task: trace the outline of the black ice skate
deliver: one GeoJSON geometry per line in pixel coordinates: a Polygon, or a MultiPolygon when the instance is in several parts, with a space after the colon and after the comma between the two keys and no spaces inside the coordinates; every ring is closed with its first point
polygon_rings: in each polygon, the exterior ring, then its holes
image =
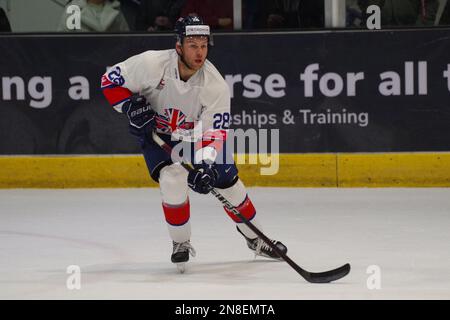
{"type": "Polygon", "coordinates": [[[184,273],[185,269],[185,264],[189,259],[189,254],[191,254],[194,258],[196,254],[196,253],[194,249],[190,243],[190,241],[187,241],[182,243],[178,243],[174,241],[173,242],[173,252],[171,256],[171,261],[177,265],[178,270],[182,273],[184,273]]]}
{"type": "MultiPolygon", "coordinates": [[[[242,233],[238,227],[237,228],[238,232],[242,234],[243,235],[247,242],[248,247],[255,253],[255,256],[263,256],[269,258],[280,260],[282,260],[282,259],[277,253],[273,251],[271,247],[265,243],[262,239],[258,238],[252,239],[248,238],[242,233]]],[[[279,241],[275,240],[271,240],[277,247],[279,250],[286,254],[287,252],[287,247],[279,241]]]]}

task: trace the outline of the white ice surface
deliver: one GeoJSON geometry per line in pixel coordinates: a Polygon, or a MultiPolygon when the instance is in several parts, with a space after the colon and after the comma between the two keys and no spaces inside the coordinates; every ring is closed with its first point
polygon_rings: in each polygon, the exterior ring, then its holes
{"type": "Polygon", "coordinates": [[[234,229],[234,224],[212,196],[191,195],[192,242],[198,255],[190,261],[185,274],[179,274],[170,260],[171,244],[163,217],[158,189],[140,189],[9,190],[0,190],[0,299],[246,299],[450,299],[450,189],[318,189],[250,188],[249,193],[255,205],[267,236],[280,240],[288,246],[288,255],[303,268],[312,271],[322,271],[350,262],[353,270],[347,277],[331,284],[308,284],[288,264],[261,258],[255,260],[240,234],[234,229]],[[68,265],[78,265],[81,269],[81,290],[67,290],[66,281],[69,276],[66,272],[68,265]],[[381,290],[367,289],[367,268],[371,265],[378,265],[381,271],[381,290]]]}

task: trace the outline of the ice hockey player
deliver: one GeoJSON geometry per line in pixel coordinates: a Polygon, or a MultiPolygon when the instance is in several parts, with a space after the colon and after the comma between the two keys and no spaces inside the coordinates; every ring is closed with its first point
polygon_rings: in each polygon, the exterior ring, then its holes
{"type": "MultiPolygon", "coordinates": [[[[225,156],[226,150],[225,145],[230,123],[230,93],[226,82],[211,62],[206,59],[210,42],[210,29],[199,16],[188,16],[177,20],[175,27],[176,40],[175,49],[146,51],[113,66],[102,76],[101,87],[106,98],[114,109],[127,115],[131,133],[138,137],[151,178],[158,182],[162,199],[162,207],[173,244],[172,262],[178,265],[180,271],[184,272],[184,263],[189,260],[189,254],[195,257],[195,251],[191,244],[190,206],[188,194],[189,187],[200,194],[208,194],[212,188],[216,188],[236,207],[239,212],[261,230],[261,226],[256,216],[256,211],[243,183],[238,176],[238,171],[231,157],[225,156]],[[194,170],[189,173],[154,142],[152,138],[152,131],[156,131],[166,143],[173,147],[179,143],[186,143],[172,138],[181,132],[194,132],[201,127],[200,141],[189,143],[194,146],[189,160],[194,166],[194,170]],[[229,161],[215,161],[220,158],[229,161]]],[[[238,218],[227,209],[224,209],[237,225],[237,230],[245,237],[248,247],[258,255],[276,259],[280,257],[238,218]]],[[[280,241],[272,240],[280,250],[286,253],[287,249],[280,241]]]]}

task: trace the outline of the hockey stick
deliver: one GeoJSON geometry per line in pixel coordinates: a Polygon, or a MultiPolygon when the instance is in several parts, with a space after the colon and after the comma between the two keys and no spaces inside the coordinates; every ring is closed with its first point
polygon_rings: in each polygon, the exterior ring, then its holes
{"type": "MultiPolygon", "coordinates": [[[[350,264],[346,264],[338,268],[328,271],[315,273],[307,271],[300,267],[283,252],[279,250],[277,246],[263,233],[246,218],[242,215],[239,212],[217,189],[213,188],[210,192],[229,210],[248,226],[248,227],[285,261],[307,281],[311,283],[328,283],[339,279],[347,275],[350,271],[350,264]]],[[[153,132],[152,135],[154,141],[164,150],[170,155],[172,156],[172,147],[159,137],[157,133],[153,132]]],[[[182,159],[177,159],[186,170],[190,171],[194,170],[191,165],[182,161],[182,159]]]]}

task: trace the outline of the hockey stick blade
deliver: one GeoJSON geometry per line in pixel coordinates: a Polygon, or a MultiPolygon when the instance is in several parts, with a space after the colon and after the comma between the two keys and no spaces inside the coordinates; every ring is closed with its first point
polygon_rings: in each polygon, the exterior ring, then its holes
{"type": "Polygon", "coordinates": [[[344,277],[349,274],[351,268],[350,264],[347,263],[347,264],[335,269],[323,272],[313,273],[315,272],[309,272],[303,269],[301,274],[306,281],[313,283],[327,283],[335,281],[340,279],[344,277]]]}
{"type": "MultiPolygon", "coordinates": [[[[348,274],[351,268],[348,263],[338,268],[323,272],[314,273],[305,270],[299,266],[283,252],[263,233],[246,218],[222,195],[214,187],[211,192],[220,202],[243,222],[275,252],[307,281],[311,283],[328,283],[340,279],[348,274]]],[[[171,156],[172,148],[153,131],[152,136],[154,141],[164,150],[171,156]]],[[[193,167],[179,159],[177,159],[184,168],[188,171],[192,171],[193,167]]]]}

